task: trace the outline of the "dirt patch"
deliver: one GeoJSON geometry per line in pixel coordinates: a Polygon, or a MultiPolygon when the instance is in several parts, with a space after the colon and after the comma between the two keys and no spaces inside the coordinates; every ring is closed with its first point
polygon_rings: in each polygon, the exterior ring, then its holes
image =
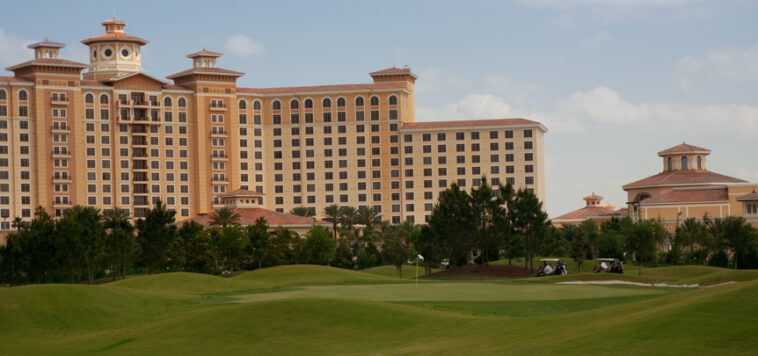
{"type": "Polygon", "coordinates": [[[534,277],[536,273],[522,266],[512,265],[470,265],[468,266],[460,266],[450,269],[433,273],[429,276],[420,277],[420,278],[437,279],[476,279],[499,278],[517,278],[534,277]]]}
{"type": "MultiPolygon", "coordinates": [[[[597,285],[629,285],[640,286],[657,287],[680,288],[697,288],[702,286],[698,284],[669,284],[664,282],[648,283],[634,282],[630,281],[614,280],[605,280],[603,281],[573,281],[559,282],[556,284],[568,284],[597,285]]],[[[729,281],[713,285],[706,285],[701,287],[712,287],[735,283],[735,281],[729,281]]]]}

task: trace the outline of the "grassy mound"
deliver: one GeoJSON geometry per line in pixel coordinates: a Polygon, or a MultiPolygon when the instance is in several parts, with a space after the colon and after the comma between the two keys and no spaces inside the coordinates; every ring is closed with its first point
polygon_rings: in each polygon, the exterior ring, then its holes
{"type": "Polygon", "coordinates": [[[259,286],[239,280],[231,279],[205,274],[181,272],[168,273],[136,276],[107,284],[107,287],[114,288],[121,288],[134,289],[146,291],[153,293],[161,293],[178,296],[193,296],[209,294],[225,293],[229,293],[237,291],[254,289],[259,286]]]}
{"type": "MultiPolygon", "coordinates": [[[[399,278],[398,270],[395,266],[391,265],[385,265],[366,269],[360,271],[367,273],[374,274],[387,277],[395,278],[399,278]]],[[[416,265],[402,265],[402,279],[415,279],[416,275],[416,265]]],[[[419,264],[418,270],[419,278],[423,277],[425,272],[423,266],[419,264]]],[[[441,270],[436,268],[432,268],[432,274],[441,270]]]]}
{"type": "Polygon", "coordinates": [[[276,288],[301,285],[322,285],[355,284],[398,283],[399,281],[395,278],[331,267],[314,265],[289,265],[261,269],[241,274],[229,279],[233,280],[249,282],[259,286],[265,286],[269,288],[276,288]]]}

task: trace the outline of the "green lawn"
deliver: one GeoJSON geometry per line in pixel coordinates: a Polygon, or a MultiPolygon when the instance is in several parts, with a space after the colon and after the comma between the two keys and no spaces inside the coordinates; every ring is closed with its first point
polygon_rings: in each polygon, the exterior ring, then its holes
{"type": "MultiPolygon", "coordinates": [[[[366,269],[361,271],[364,272],[394,278],[400,278],[398,271],[396,267],[392,265],[385,265],[366,269]]],[[[402,265],[402,279],[415,279],[416,275],[416,265],[402,265]]],[[[419,264],[418,269],[419,277],[423,277],[425,272],[424,271],[424,266],[419,264]]],[[[441,270],[441,269],[436,268],[432,268],[432,274],[441,270]]]]}
{"type": "Polygon", "coordinates": [[[95,354],[122,355],[317,354],[417,354],[451,355],[470,354],[753,354],[758,347],[758,335],[753,331],[758,308],[758,272],[691,267],[669,267],[651,270],[647,278],[675,281],[733,279],[740,282],[708,288],[681,289],[645,287],[549,284],[549,278],[514,281],[475,282],[461,281],[414,283],[367,273],[312,266],[287,266],[260,270],[229,278],[183,273],[143,276],[97,286],[75,285],[44,285],[0,288],[0,355],[95,354]],[[214,304],[201,302],[221,296],[214,304]]]}

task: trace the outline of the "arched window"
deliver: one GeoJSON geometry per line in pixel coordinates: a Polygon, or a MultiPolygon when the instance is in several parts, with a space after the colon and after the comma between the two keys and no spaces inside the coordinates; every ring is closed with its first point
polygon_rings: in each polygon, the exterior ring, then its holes
{"type": "Polygon", "coordinates": [[[378,106],[379,104],[379,98],[375,96],[372,96],[370,99],[370,105],[373,106],[378,106]]]}
{"type": "Polygon", "coordinates": [[[167,97],[164,98],[164,107],[171,107],[173,103],[172,102],[172,98],[167,96],[167,97]]]}
{"type": "Polygon", "coordinates": [[[313,108],[313,100],[311,99],[306,99],[304,103],[304,107],[308,109],[313,108]]]}
{"type": "Polygon", "coordinates": [[[275,110],[281,110],[281,102],[278,100],[274,100],[272,103],[272,109],[275,110]]]}
{"type": "Polygon", "coordinates": [[[94,103],[94,95],[90,93],[87,93],[85,96],[85,103],[91,104],[94,103]]]}
{"type": "Polygon", "coordinates": [[[290,109],[299,109],[299,103],[296,99],[292,99],[290,103],[290,109]]]}
{"type": "Polygon", "coordinates": [[[245,110],[247,108],[247,104],[245,100],[240,100],[238,106],[239,109],[241,110],[245,110]]]}
{"type": "Polygon", "coordinates": [[[389,105],[397,105],[397,97],[393,95],[389,97],[389,105]]]}
{"type": "Polygon", "coordinates": [[[7,94],[5,90],[0,89],[0,100],[6,100],[7,98],[7,94]]]}
{"type": "Polygon", "coordinates": [[[254,110],[261,110],[261,102],[256,100],[253,104],[254,110]]]}
{"type": "Polygon", "coordinates": [[[23,90],[20,90],[18,93],[18,100],[23,101],[29,100],[28,99],[28,95],[27,91],[23,90]]]}
{"type": "Polygon", "coordinates": [[[702,169],[702,158],[703,157],[699,156],[697,158],[697,169],[702,169]]]}
{"type": "Polygon", "coordinates": [[[673,170],[673,161],[671,157],[668,157],[667,162],[667,170],[673,170]]]}
{"type": "Polygon", "coordinates": [[[686,170],[684,169],[689,169],[688,166],[688,158],[686,156],[682,156],[681,159],[681,169],[686,170]]]}
{"type": "Polygon", "coordinates": [[[357,97],[355,101],[355,105],[358,106],[364,106],[364,101],[363,97],[357,97]]]}
{"type": "Polygon", "coordinates": [[[337,99],[337,107],[345,107],[346,103],[345,99],[341,97],[337,99]]]}
{"type": "Polygon", "coordinates": [[[186,107],[186,99],[182,97],[178,99],[178,107],[186,107]]]}
{"type": "Polygon", "coordinates": [[[331,100],[329,98],[325,98],[324,100],[323,98],[323,107],[326,108],[330,108],[331,106],[331,100]]]}
{"type": "Polygon", "coordinates": [[[109,98],[107,94],[101,94],[100,97],[100,103],[103,104],[108,104],[109,102],[109,98]]]}

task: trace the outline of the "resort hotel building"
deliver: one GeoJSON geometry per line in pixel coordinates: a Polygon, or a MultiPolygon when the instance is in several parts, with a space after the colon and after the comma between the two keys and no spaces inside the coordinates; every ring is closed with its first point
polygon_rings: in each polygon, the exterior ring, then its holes
{"type": "Polygon", "coordinates": [[[422,223],[428,218],[440,192],[455,182],[466,190],[479,185],[483,176],[492,184],[510,182],[517,188],[530,189],[544,202],[545,192],[543,137],[547,129],[538,122],[518,118],[437,122],[415,122],[414,86],[417,76],[408,68],[392,68],[371,72],[371,83],[267,88],[237,87],[237,81],[244,73],[219,67],[216,63],[223,54],[203,49],[187,55],[190,68],[160,79],[143,72],[141,50],[149,41],[124,32],[125,23],[115,19],[102,22],[106,32],[80,41],[89,48],[89,64],[59,58],[63,44],[46,40],[29,46],[34,52],[29,61],[5,68],[14,75],[0,78],[0,229],[8,231],[15,216],[29,222],[36,207],[43,206],[52,216],[60,216],[65,209],[77,204],[105,209],[127,208],[133,218],[141,218],[158,198],[175,211],[178,222],[206,214],[232,200],[281,213],[299,206],[314,208],[319,218],[326,205],[370,206],[380,212],[383,219],[395,223],[406,221],[422,223]]]}

